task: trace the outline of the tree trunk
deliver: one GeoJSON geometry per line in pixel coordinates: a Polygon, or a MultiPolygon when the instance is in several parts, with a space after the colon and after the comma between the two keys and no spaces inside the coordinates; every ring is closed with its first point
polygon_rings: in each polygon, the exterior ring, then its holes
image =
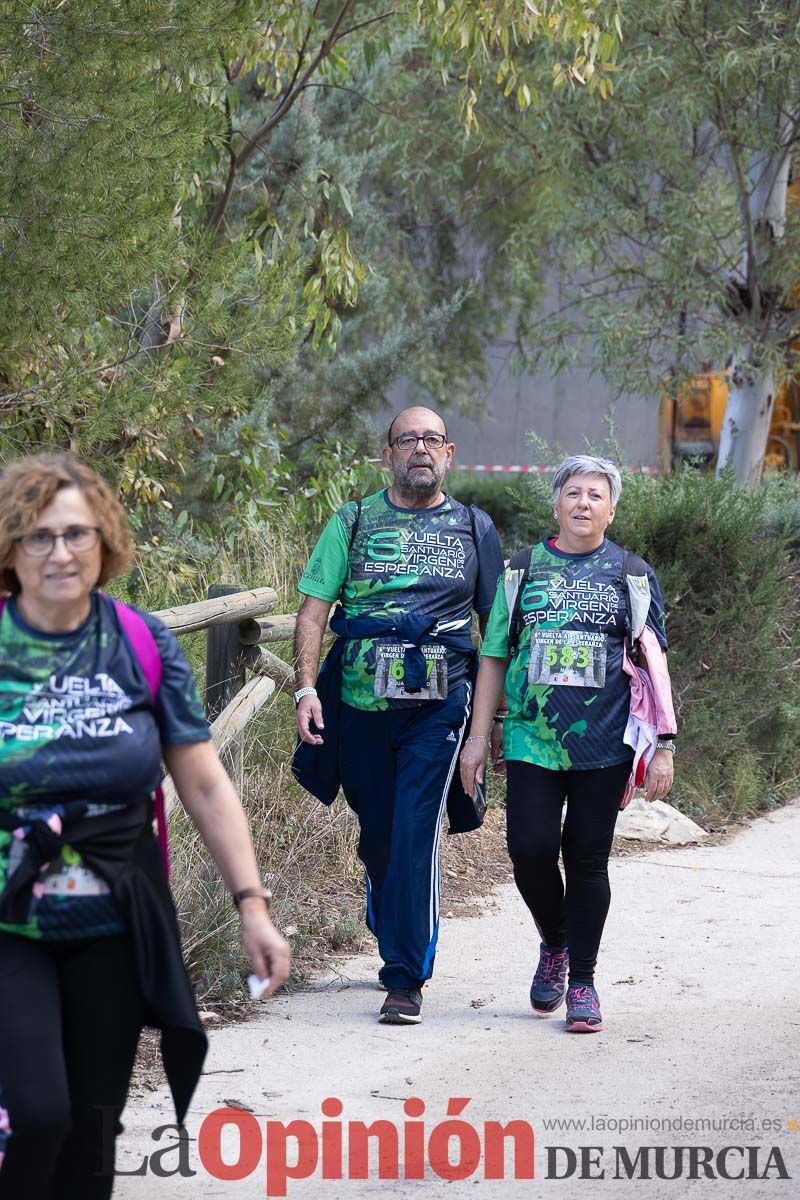
{"type": "Polygon", "coordinates": [[[741,486],[756,486],[761,480],[763,462],[774,404],[775,390],[775,373],[753,365],[756,354],[742,356],[731,371],[727,404],[721,432],[717,468],[717,475],[727,464],[733,467],[737,484],[741,486]]]}
{"type": "Polygon", "coordinates": [[[752,340],[748,349],[736,356],[731,373],[728,398],[720,439],[717,474],[728,464],[733,465],[737,485],[754,487],[760,482],[774,404],[776,380],[774,371],[762,368],[764,347],[758,344],[759,336],[769,337],[770,292],[775,288],[769,276],[769,261],[775,247],[784,237],[791,148],[797,133],[799,112],[794,109],[777,112],[775,120],[776,136],[772,152],[766,156],[763,149],[751,154],[745,178],[739,177],[743,248],[739,280],[749,300],[752,340]]]}

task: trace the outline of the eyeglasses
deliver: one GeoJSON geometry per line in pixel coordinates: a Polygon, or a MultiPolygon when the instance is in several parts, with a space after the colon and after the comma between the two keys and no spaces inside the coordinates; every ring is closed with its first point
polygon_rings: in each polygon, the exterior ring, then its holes
{"type": "Polygon", "coordinates": [[[427,450],[441,450],[446,443],[446,435],[431,433],[423,435],[416,435],[409,433],[400,435],[388,443],[404,452],[415,450],[417,445],[421,441],[427,450]]]}
{"type": "Polygon", "coordinates": [[[100,536],[100,531],[98,527],[72,526],[59,535],[47,529],[40,529],[14,539],[22,548],[25,553],[34,557],[45,557],[52,553],[58,539],[62,539],[66,547],[75,554],[87,553],[97,546],[100,536]]]}

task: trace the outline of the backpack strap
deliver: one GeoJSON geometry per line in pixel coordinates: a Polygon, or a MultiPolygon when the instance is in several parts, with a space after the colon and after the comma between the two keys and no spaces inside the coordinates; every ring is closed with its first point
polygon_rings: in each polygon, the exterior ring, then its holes
{"type": "MultiPolygon", "coordinates": [[[[479,564],[478,553],[478,541],[476,529],[475,510],[471,503],[464,506],[467,510],[469,518],[472,538],[476,559],[476,582],[475,586],[477,591],[478,581],[479,564]]],[[[473,608],[476,597],[473,593],[473,608]]]]}
{"type": "Polygon", "coordinates": [[[356,535],[360,521],[362,508],[362,501],[359,499],[355,501],[356,507],[356,514],[350,533],[348,551],[348,560],[353,548],[356,535]]]}
{"type": "Polygon", "coordinates": [[[639,639],[650,607],[650,589],[646,561],[640,557],[623,548],[622,579],[626,610],[625,628],[629,651],[635,658],[639,639]]]}
{"type": "Polygon", "coordinates": [[[138,612],[118,600],[111,598],[119,623],[134,654],[141,667],[151,693],[153,703],[156,703],[162,676],[162,662],[156,643],[150,628],[138,612]]]}
{"type": "MultiPolygon", "coordinates": [[[[153,705],[156,703],[163,671],[161,659],[155,639],[148,625],[138,612],[118,600],[111,598],[120,626],[129,645],[142,670],[151,693],[153,705]]],[[[167,820],[163,788],[160,783],[155,792],[155,810],[158,842],[167,878],[171,877],[171,867],[169,855],[167,820]]]]}
{"type": "Polygon", "coordinates": [[[466,507],[469,517],[473,543],[477,552],[477,538],[474,506],[470,503],[464,507],[466,507]]]}
{"type": "Polygon", "coordinates": [[[523,591],[530,576],[532,549],[526,549],[516,553],[509,561],[507,572],[517,572],[517,578],[516,583],[512,580],[510,585],[513,590],[513,600],[507,590],[507,602],[511,599],[509,606],[508,644],[509,648],[509,656],[513,658],[517,651],[522,629],[521,602],[523,591]]]}

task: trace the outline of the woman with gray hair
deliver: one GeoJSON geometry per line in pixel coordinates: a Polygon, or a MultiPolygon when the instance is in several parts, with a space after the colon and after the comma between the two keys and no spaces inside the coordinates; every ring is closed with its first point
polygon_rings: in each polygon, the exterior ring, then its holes
{"type": "MultiPolygon", "coordinates": [[[[541,938],[540,956],[529,994],[534,1011],[542,1017],[556,1010],[567,995],[566,1027],[569,1032],[599,1032],[603,1026],[593,974],[610,899],[607,867],[616,817],[628,789],[634,753],[630,740],[632,626],[647,634],[668,693],[663,595],[651,567],[606,537],[621,491],[621,475],[613,462],[588,455],[566,457],[554,473],[552,493],[558,533],[513,557],[498,585],[483,644],[470,735],[461,754],[462,782],[470,794],[483,776],[490,743],[495,767],[507,766],[507,838],[516,884],[534,919],[541,938]],[[507,708],[497,711],[504,688],[507,708]],[[563,857],[565,881],[559,867],[559,852],[563,857]],[[561,815],[565,800],[567,808],[562,832],[561,815]]],[[[645,788],[648,800],[664,799],[672,785],[675,729],[658,726],[646,756],[645,788]]]]}

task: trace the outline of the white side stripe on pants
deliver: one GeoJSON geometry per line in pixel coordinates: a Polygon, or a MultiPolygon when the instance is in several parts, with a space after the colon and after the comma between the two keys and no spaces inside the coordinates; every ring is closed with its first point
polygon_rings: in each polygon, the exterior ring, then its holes
{"type": "Polygon", "coordinates": [[[456,748],[452,758],[440,802],[438,819],[432,854],[431,871],[431,881],[429,938],[433,938],[440,902],[440,847],[443,813],[457,761],[463,735],[471,710],[471,697],[472,687],[471,683],[466,682],[466,699],[464,715],[464,719],[457,736],[456,748]]]}

